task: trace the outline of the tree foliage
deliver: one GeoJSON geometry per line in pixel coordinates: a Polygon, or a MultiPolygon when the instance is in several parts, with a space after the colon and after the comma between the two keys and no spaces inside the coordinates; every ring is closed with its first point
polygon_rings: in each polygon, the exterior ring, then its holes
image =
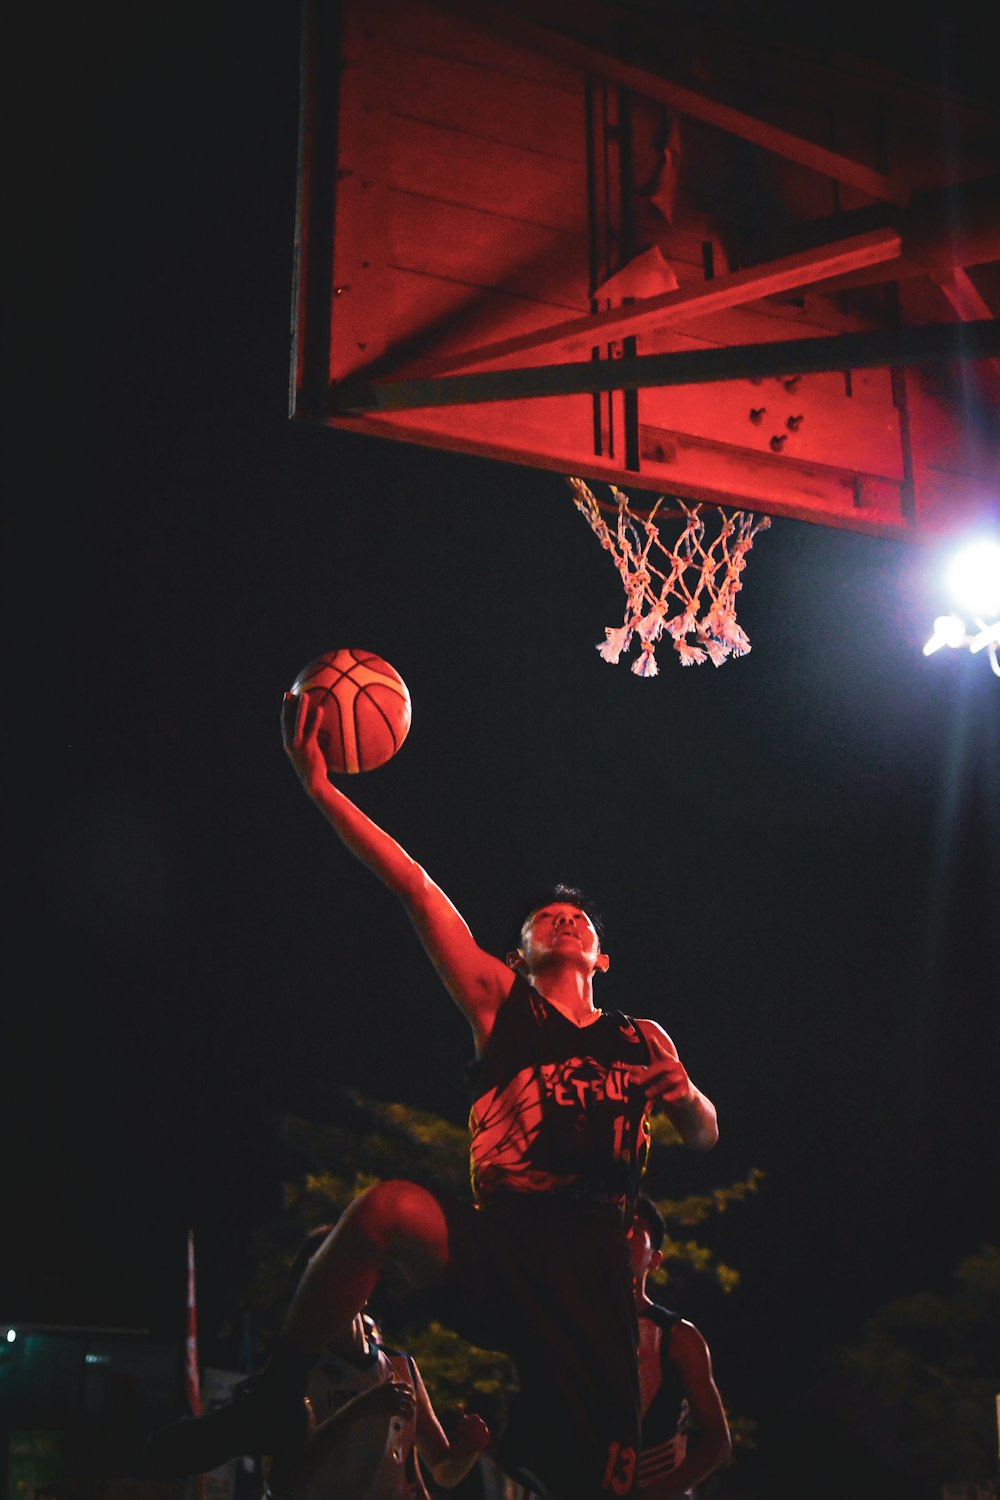
{"type": "Polygon", "coordinates": [[[656,1204],[668,1227],[663,1246],[664,1266],[649,1281],[654,1284],[665,1284],[681,1265],[712,1280],[726,1293],[732,1292],[740,1283],[740,1272],[720,1260],[712,1248],[694,1238],[686,1232],[705,1224],[756,1192],[765,1175],[760,1169],[752,1167],[745,1178],[707,1193],[676,1199],[660,1196],[656,1191],[658,1152],[662,1161],[662,1148],[679,1144],[679,1138],[667,1115],[655,1115],[652,1120],[652,1159],[646,1191],[656,1204]]]}
{"type": "Polygon", "coordinates": [[[988,1245],[959,1264],[951,1290],[943,1294],[926,1292],[888,1303],[869,1319],[858,1343],[842,1351],[838,1361],[844,1417],[859,1439],[899,1472],[938,1486],[956,1480],[986,1480],[996,1464],[996,1394],[1000,1389],[1000,1247],[988,1245]]]}

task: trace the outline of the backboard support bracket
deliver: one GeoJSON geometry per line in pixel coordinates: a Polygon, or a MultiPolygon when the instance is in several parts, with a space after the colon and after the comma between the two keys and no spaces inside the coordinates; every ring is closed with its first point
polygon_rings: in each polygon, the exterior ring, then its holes
{"type": "Polygon", "coordinates": [[[945,324],[883,332],[860,333],[656,355],[640,355],[442,376],[435,378],[373,382],[347,380],[331,386],[328,401],[329,415],[350,415],[614,391],[622,392],[710,382],[869,368],[883,366],[900,367],[937,360],[980,360],[1000,356],[1000,321],[978,320],[959,325],[945,324]]]}

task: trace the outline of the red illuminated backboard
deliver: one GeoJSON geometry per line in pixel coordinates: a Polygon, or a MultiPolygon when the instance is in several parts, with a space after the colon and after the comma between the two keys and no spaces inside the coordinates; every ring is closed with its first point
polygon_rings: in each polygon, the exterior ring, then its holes
{"type": "Polygon", "coordinates": [[[1000,469],[1000,322],[1000,114],[983,104],[932,91],[880,70],[765,47],[756,56],[719,38],[672,35],[667,21],[613,5],[425,0],[315,0],[306,18],[292,408],[295,418],[617,482],[628,490],[673,494],[875,533],[917,535],[953,530],[996,507],[1000,469]]]}

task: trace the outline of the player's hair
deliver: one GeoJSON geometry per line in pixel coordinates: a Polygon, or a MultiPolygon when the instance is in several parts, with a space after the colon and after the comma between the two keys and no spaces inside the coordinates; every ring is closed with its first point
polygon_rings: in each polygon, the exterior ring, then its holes
{"type": "Polygon", "coordinates": [[[666,1231],[665,1221],[653,1201],[647,1195],[639,1195],[636,1201],[635,1212],[635,1220],[646,1228],[649,1235],[651,1247],[654,1251],[661,1251],[666,1231]]]}
{"type": "Polygon", "coordinates": [[[510,945],[515,948],[519,946],[523,927],[529,917],[546,905],[557,902],[572,905],[583,911],[591,921],[603,946],[605,934],[603,916],[593,899],[578,888],[559,883],[551,886],[540,888],[522,899],[515,911],[511,934],[513,941],[510,945]]]}

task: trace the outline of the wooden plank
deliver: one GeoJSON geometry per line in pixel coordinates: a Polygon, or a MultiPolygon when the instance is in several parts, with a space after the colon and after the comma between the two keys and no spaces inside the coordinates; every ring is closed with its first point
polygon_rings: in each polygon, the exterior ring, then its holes
{"type": "Polygon", "coordinates": [[[876,199],[903,205],[910,199],[910,186],[825,148],[674,81],[625,62],[562,33],[552,32],[485,0],[437,0],[453,14],[474,18],[479,24],[555,62],[603,77],[768,151],[776,153],[835,180],[848,184],[876,199]]]}
{"type": "Polygon", "coordinates": [[[860,319],[836,320],[835,315],[817,300],[802,310],[800,316],[790,316],[793,310],[781,308],[769,303],[757,302],[691,320],[675,328],[654,330],[644,335],[639,343],[643,354],[666,353],[685,346],[673,342],[674,335],[682,333],[693,347],[730,347],[735,345],[776,342],[793,337],[818,336],[870,330],[876,325],[860,319]]]}
{"type": "MultiPolygon", "coordinates": [[[[690,328],[663,331],[654,338],[646,337],[640,343],[640,353],[675,353],[696,348],[730,348],[735,344],[774,343],[787,338],[788,326],[768,315],[768,308],[755,309],[738,309],[725,316],[739,321],[729,328],[712,327],[712,338],[693,336],[694,325],[690,328]],[[727,335],[735,333],[741,336],[736,340],[727,335]]],[[[865,367],[846,370],[815,371],[805,375],[773,375],[750,381],[755,389],[776,380],[792,394],[801,384],[808,382],[810,389],[819,394],[825,392],[835,399],[849,393],[853,402],[863,402],[881,407],[891,406],[892,398],[887,369],[878,367],[865,367]]],[[[817,324],[800,327],[801,331],[814,335],[840,331],[817,324]]],[[[763,399],[762,394],[753,406],[759,407],[763,399]]],[[[722,315],[713,324],[721,325],[722,315]]],[[[699,336],[706,331],[699,327],[699,336]]],[[[714,320],[704,320],[707,325],[714,320]]]]}
{"type": "MultiPolygon", "coordinates": [[[[479,422],[470,409],[447,412],[428,410],[327,419],[331,427],[546,469],[565,475],[573,472],[591,481],[617,483],[632,496],[668,494],[884,536],[914,536],[917,530],[902,519],[897,485],[875,478],[818,469],[707,445],[679,436],[664,451],[662,434],[640,427],[641,472],[627,471],[619,460],[594,457],[591,446],[591,407],[587,397],[561,401],[492,403],[479,422]],[[538,408],[529,418],[527,408],[538,408]]],[[[947,511],[926,517],[926,524],[947,529],[947,511]]]]}
{"type": "MultiPolygon", "coordinates": [[[[342,337],[344,324],[336,326],[339,363],[336,381],[361,373],[380,360],[383,375],[389,361],[393,376],[401,374],[428,355],[450,346],[462,347],[469,337],[485,336],[499,327],[525,332],[548,322],[561,310],[548,303],[389,266],[385,268],[380,303],[375,305],[363,295],[355,302],[349,290],[338,301],[338,309],[346,314],[348,303],[354,308],[353,328],[357,339],[352,347],[342,337]]],[[[586,305],[586,284],[581,276],[579,306],[586,305]]]]}
{"type": "Polygon", "coordinates": [[[357,382],[331,392],[331,409],[342,413],[442,406],[461,406],[608,390],[636,390],[655,385],[667,386],[888,364],[899,367],[935,359],[975,360],[1000,354],[1000,323],[994,321],[952,325],[788,341],[660,356],[632,356],[619,359],[478,372],[413,381],[357,382]]]}
{"type": "Polygon", "coordinates": [[[908,372],[907,389],[911,420],[911,436],[915,466],[927,474],[963,474],[992,487],[995,506],[1000,506],[1000,499],[996,499],[998,427],[995,408],[965,406],[961,401],[967,370],[955,371],[947,365],[937,372],[916,370],[908,372]]]}
{"type": "Polygon", "coordinates": [[[578,79],[572,92],[459,58],[444,57],[416,48],[395,48],[390,38],[389,90],[385,102],[395,117],[464,130],[469,135],[527,149],[543,149],[549,155],[585,166],[584,111],[582,81],[578,79]]]}
{"type": "Polygon", "coordinates": [[[685,225],[667,223],[657,215],[643,225],[644,236],[655,244],[664,258],[672,267],[681,285],[704,280],[704,247],[706,242],[711,242],[716,274],[723,274],[729,269],[721,246],[708,225],[701,223],[688,228],[688,220],[696,217],[685,215],[685,225]]]}
{"type": "Polygon", "coordinates": [[[426,197],[561,231],[577,226],[583,231],[586,220],[586,170],[582,163],[571,162],[520,147],[472,136],[464,131],[411,120],[401,121],[392,113],[388,186],[418,197],[426,197]]]}
{"type": "Polygon", "coordinates": [[[390,266],[484,287],[491,287],[538,300],[561,301],[577,295],[576,286],[587,281],[587,243],[582,232],[562,231],[507,217],[498,212],[487,212],[445,203],[396,191],[389,193],[383,235],[387,240],[387,261],[390,266]],[[559,294],[564,284],[573,290],[559,294]]]}
{"type": "Polygon", "coordinates": [[[933,531],[946,530],[953,533],[963,530],[972,530],[984,524],[996,526],[998,517],[995,482],[931,466],[917,472],[918,525],[923,529],[933,531]]]}
{"type": "Polygon", "coordinates": [[[573,94],[579,89],[579,71],[574,65],[540,53],[533,47],[522,43],[516,37],[503,35],[476,13],[473,6],[460,4],[449,10],[432,0],[430,4],[415,0],[352,0],[356,6],[376,18],[386,36],[397,35],[409,38],[415,51],[459,59],[519,78],[536,81],[550,87],[560,87],[573,94]]]}
{"type": "MultiPolygon", "coordinates": [[[[962,267],[954,267],[948,272],[937,275],[934,279],[958,317],[964,321],[988,318],[995,315],[990,305],[980,292],[967,270],[962,267]]],[[[1000,360],[992,360],[988,362],[994,377],[1000,377],[1000,360]]]]}
{"type": "Polygon", "coordinates": [[[590,397],[546,398],[530,402],[492,402],[476,416],[471,409],[439,410],[330,418],[331,426],[392,437],[454,451],[474,453],[503,461],[569,473],[587,461],[593,463],[593,417],[590,397]]]}
{"type": "MultiPolygon", "coordinates": [[[[586,195],[582,167],[502,143],[457,136],[443,127],[402,121],[391,113],[399,82],[400,50],[386,23],[393,6],[346,5],[340,119],[340,163],[330,342],[330,380],[336,383],[381,360],[388,351],[420,336],[420,329],[468,304],[477,287],[494,282],[502,289],[499,298],[550,299],[554,309],[578,310],[588,306],[585,233],[586,195]],[[426,280],[417,306],[408,307],[400,300],[399,273],[436,278],[438,295],[427,296],[426,280]],[[401,177],[433,194],[474,200],[478,207],[444,202],[412,192],[393,192],[394,181],[401,177]],[[579,220],[579,239],[566,236],[566,225],[579,220]],[[504,211],[513,200],[519,219],[504,211]]],[[[562,98],[562,116],[575,112],[578,138],[583,139],[582,83],[576,79],[575,95],[528,81],[538,97],[562,98]]],[[[494,91],[518,82],[511,74],[469,65],[465,70],[494,78],[494,91]]],[[[494,56],[490,37],[479,38],[484,55],[494,56]]],[[[467,65],[440,58],[444,70],[467,65]]],[[[443,81],[440,70],[419,86],[443,81]]],[[[469,41],[469,29],[458,28],[459,39],[469,41]]],[[[415,8],[401,4],[400,15],[415,8]]]]}
{"type": "Polygon", "coordinates": [[[519,361],[545,348],[552,354],[569,354],[584,347],[641,334],[645,331],[676,324],[747,301],[805,285],[864,266],[889,262],[899,256],[900,236],[893,230],[876,230],[864,235],[704,282],[700,285],[632,301],[621,308],[564,321],[539,333],[504,339],[466,351],[460,358],[435,362],[428,373],[441,374],[453,369],[473,369],[504,362],[519,361]]]}
{"type": "Polygon", "coordinates": [[[293,288],[293,311],[290,407],[293,413],[322,411],[329,382],[333,377],[329,355],[331,316],[331,275],[334,251],[334,213],[336,198],[339,115],[339,97],[330,80],[338,75],[341,61],[340,17],[333,7],[306,6],[303,10],[301,73],[303,91],[300,106],[293,288]]]}
{"type": "Polygon", "coordinates": [[[355,4],[346,4],[343,28],[343,64],[340,76],[340,141],[334,250],[332,315],[329,333],[331,381],[336,381],[378,359],[384,351],[387,332],[379,312],[386,304],[387,245],[384,227],[387,211],[388,118],[382,105],[383,46],[366,13],[355,4]]]}
{"type": "Polygon", "coordinates": [[[961,320],[968,321],[993,317],[996,313],[979,291],[966,270],[961,267],[954,267],[948,272],[933,277],[961,320]]]}
{"type": "MultiPolygon", "coordinates": [[[[491,288],[482,288],[390,266],[387,278],[389,297],[386,319],[394,338],[425,330],[430,341],[428,352],[446,351],[450,345],[460,349],[470,337],[483,336],[500,328],[514,332],[531,331],[549,322],[561,310],[550,303],[491,288]]],[[[578,308],[586,305],[586,283],[581,275],[578,285],[579,293],[578,308]]]]}
{"type": "MultiPolygon", "coordinates": [[[[796,336],[865,332],[885,327],[884,320],[842,310],[835,299],[810,288],[799,303],[777,298],[752,302],[701,317],[693,318],[675,328],[655,329],[644,334],[640,342],[642,353],[670,352],[683,347],[726,347],[734,345],[773,342],[796,336]],[[677,334],[683,334],[690,344],[674,342],[677,334]]],[[[946,318],[923,319],[907,317],[906,321],[915,325],[925,321],[945,322],[946,318]]]]}
{"type": "MultiPolygon", "coordinates": [[[[389,332],[389,357],[397,344],[405,344],[392,371],[393,378],[415,377],[429,357],[460,351],[499,332],[513,336],[547,327],[560,310],[555,304],[423,273],[387,267],[381,305],[368,309],[368,316],[384,322],[389,332]]],[[[638,350],[643,354],[664,353],[786,340],[792,327],[798,335],[834,333],[870,328],[871,324],[843,315],[823,298],[812,297],[804,309],[785,308],[771,303],[752,304],[682,326],[644,334],[638,350]]],[[[860,370],[852,375],[855,399],[863,398],[866,388],[878,388],[878,401],[888,400],[886,381],[874,370],[860,370]]],[[[829,375],[815,374],[808,378],[815,383],[828,382],[831,393],[843,393],[844,375],[840,371],[829,375]]],[[[577,284],[577,312],[588,306],[587,286],[581,274],[577,284]]],[[[556,291],[565,295],[569,285],[562,278],[556,291]]]]}
{"type": "Polygon", "coordinates": [[[890,401],[883,404],[856,400],[845,394],[842,375],[801,377],[790,392],[782,378],[771,377],[755,385],[747,381],[728,381],[705,385],[644,389],[639,396],[639,423],[753,453],[778,456],[786,460],[865,473],[897,481],[902,479],[898,413],[890,401]]]}
{"type": "Polygon", "coordinates": [[[899,485],[876,476],[860,476],[851,470],[782,460],[640,426],[643,487],[652,480],[669,492],[825,524],[881,534],[909,530],[902,516],[899,485]]]}

